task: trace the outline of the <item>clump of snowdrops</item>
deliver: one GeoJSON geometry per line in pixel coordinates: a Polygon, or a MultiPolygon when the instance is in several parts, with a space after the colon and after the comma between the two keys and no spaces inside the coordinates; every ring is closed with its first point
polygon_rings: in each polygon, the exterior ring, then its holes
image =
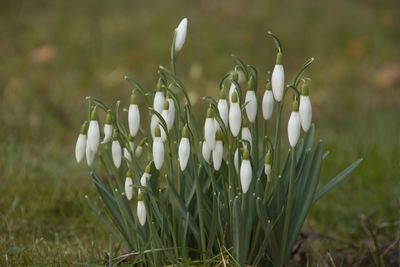
{"type": "Polygon", "coordinates": [[[307,60],[292,80],[287,83],[284,71],[284,55],[280,41],[274,34],[268,32],[278,50],[272,74],[268,74],[264,85],[259,87],[258,71],[235,56],[233,69],[222,79],[218,89],[218,100],[208,96],[203,98],[207,111],[196,116],[185,86],[177,75],[175,63],[186,39],[187,19],[183,19],[173,34],[170,68],[160,66],[158,70],[159,78],[154,90],[147,91],[133,78],[125,77],[133,86],[129,104],[126,108],[127,114],[120,111],[120,101],[112,108],[92,97],[88,97],[88,121],[83,123],[76,145],[76,159],[79,163],[86,157],[93,181],[104,205],[99,206],[88,198],[88,202],[101,222],[106,226],[117,241],[122,243],[129,253],[116,259],[127,259],[139,265],[158,266],[178,263],[187,264],[219,258],[229,265],[282,266],[290,260],[292,250],[310,208],[358,165],[362,160],[356,161],[323,186],[318,187],[322,164],[327,156],[321,141],[314,143],[315,128],[312,122],[312,108],[309,92],[309,79],[303,75],[314,59],[307,60]],[[283,120],[284,98],[292,99],[291,113],[287,122],[283,120]],[[100,112],[104,120],[101,128],[98,116],[100,112]],[[287,142],[290,148],[287,153],[283,150],[287,142]]]}

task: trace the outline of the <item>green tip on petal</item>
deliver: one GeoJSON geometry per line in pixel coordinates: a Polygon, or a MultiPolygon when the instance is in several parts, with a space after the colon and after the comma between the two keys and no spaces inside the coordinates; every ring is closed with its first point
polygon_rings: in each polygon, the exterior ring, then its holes
{"type": "Polygon", "coordinates": [[[272,86],[270,81],[268,81],[266,85],[266,88],[264,89],[271,91],[272,90],[272,86]]]}
{"type": "Polygon", "coordinates": [[[130,104],[136,104],[136,96],[133,90],[130,98],[130,104]]]}
{"type": "Polygon", "coordinates": [[[94,106],[94,107],[91,112],[91,120],[97,120],[97,114],[96,109],[97,111],[97,106],[94,106]]]}
{"type": "Polygon", "coordinates": [[[210,107],[212,106],[210,106],[207,111],[207,118],[214,118],[214,110],[210,107]]]}
{"type": "Polygon", "coordinates": [[[247,90],[251,90],[254,91],[255,89],[255,81],[253,76],[250,76],[250,77],[247,83],[247,90]]]}
{"type": "Polygon", "coordinates": [[[185,125],[182,130],[182,137],[185,138],[189,138],[189,130],[187,126],[188,125],[185,125]]]}
{"type": "Polygon", "coordinates": [[[135,141],[134,140],[134,137],[131,135],[128,136],[128,141],[131,142],[135,141]]]}
{"type": "Polygon", "coordinates": [[[128,177],[132,178],[133,175],[130,169],[129,169],[126,174],[127,179],[128,177]]]}
{"type": "Polygon", "coordinates": [[[237,92],[233,92],[231,98],[232,103],[237,103],[238,101],[238,97],[237,92]]]}
{"type": "Polygon", "coordinates": [[[299,101],[298,103],[297,99],[295,99],[292,104],[292,111],[294,112],[298,112],[299,110],[299,101]]]}
{"type": "Polygon", "coordinates": [[[167,100],[166,99],[163,105],[163,109],[165,110],[168,110],[169,108],[169,101],[167,100]]]}
{"type": "Polygon", "coordinates": [[[155,137],[161,137],[161,130],[159,124],[155,129],[155,137]]]}
{"type": "Polygon", "coordinates": [[[107,113],[106,117],[105,124],[111,124],[112,122],[112,117],[110,109],[107,113]]]}
{"type": "Polygon", "coordinates": [[[301,95],[305,96],[309,96],[309,89],[308,85],[304,82],[302,85],[301,90],[301,95]]]}
{"type": "Polygon", "coordinates": [[[223,86],[221,90],[219,92],[219,99],[225,99],[226,95],[226,92],[224,86],[223,86]]]}
{"type": "Polygon", "coordinates": [[[249,152],[247,148],[248,147],[245,147],[243,153],[243,160],[249,160],[250,156],[249,157],[249,152]]]}
{"type": "Polygon", "coordinates": [[[267,164],[271,165],[272,161],[272,155],[270,150],[268,150],[268,151],[265,158],[265,164],[267,164]]]}
{"type": "Polygon", "coordinates": [[[282,61],[283,56],[281,52],[278,52],[276,58],[276,65],[282,65],[282,63],[283,59],[282,61]]]}
{"type": "Polygon", "coordinates": [[[150,174],[151,172],[151,166],[152,162],[151,162],[149,163],[148,163],[145,169],[145,173],[146,173],[150,174]]]}
{"type": "Polygon", "coordinates": [[[223,137],[222,132],[219,128],[216,133],[216,140],[221,141],[223,140],[223,137]]]}
{"type": "Polygon", "coordinates": [[[82,125],[80,130],[80,134],[84,134],[85,135],[87,134],[88,126],[88,121],[85,121],[82,125]]]}

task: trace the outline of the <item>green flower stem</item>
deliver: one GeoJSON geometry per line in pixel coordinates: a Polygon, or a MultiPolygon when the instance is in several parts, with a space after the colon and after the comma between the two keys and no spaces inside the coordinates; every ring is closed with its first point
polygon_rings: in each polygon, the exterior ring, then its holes
{"type": "Polygon", "coordinates": [[[279,176],[280,172],[280,154],[281,134],[281,129],[282,131],[281,120],[282,114],[283,104],[282,102],[278,102],[276,106],[277,116],[276,120],[276,124],[274,146],[274,163],[275,163],[273,167],[275,167],[274,169],[274,173],[276,178],[279,176]]]}
{"type": "Polygon", "coordinates": [[[173,74],[176,75],[176,55],[175,46],[176,32],[174,31],[172,44],[171,46],[171,50],[170,55],[171,53],[170,61],[171,69],[173,74]]]}

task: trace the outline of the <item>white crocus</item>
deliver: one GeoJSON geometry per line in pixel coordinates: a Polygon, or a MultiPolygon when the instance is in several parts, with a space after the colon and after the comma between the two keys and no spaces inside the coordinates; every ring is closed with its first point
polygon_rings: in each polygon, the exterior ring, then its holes
{"type": "Polygon", "coordinates": [[[202,146],[202,153],[204,160],[208,163],[210,163],[211,151],[209,147],[209,146],[206,141],[203,141],[202,146]]]}
{"type": "Polygon", "coordinates": [[[239,155],[238,148],[236,148],[234,155],[234,164],[236,172],[239,172],[239,155]]]}
{"type": "Polygon", "coordinates": [[[311,125],[312,119],[312,107],[308,91],[308,86],[305,84],[303,84],[301,91],[299,108],[299,112],[301,125],[304,131],[307,132],[309,129],[311,125]]]}
{"type": "Polygon", "coordinates": [[[187,126],[184,126],[183,130],[182,131],[182,137],[179,144],[178,153],[178,158],[180,166],[181,171],[183,171],[185,170],[189,159],[190,153],[190,149],[189,132],[187,126]]]}
{"type": "Polygon", "coordinates": [[[264,171],[267,177],[267,181],[269,182],[270,180],[270,176],[272,169],[272,165],[271,167],[272,161],[272,156],[270,151],[269,149],[266,155],[264,169],[264,171]]]}
{"type": "Polygon", "coordinates": [[[125,194],[128,200],[131,200],[133,196],[133,190],[132,186],[133,184],[132,179],[132,175],[131,171],[128,171],[126,175],[125,184],[124,186],[125,190],[125,194]]]}
{"type": "Polygon", "coordinates": [[[226,127],[228,127],[229,123],[229,109],[227,101],[225,97],[225,91],[223,88],[220,92],[220,94],[217,106],[219,113],[220,116],[226,127]]]}
{"type": "Polygon", "coordinates": [[[246,93],[245,100],[246,105],[245,108],[248,120],[252,123],[255,121],[257,113],[257,100],[256,95],[254,89],[254,80],[253,76],[251,76],[248,82],[248,89],[246,93]]]}
{"type": "Polygon", "coordinates": [[[178,26],[175,30],[175,51],[178,52],[181,50],[185,42],[186,38],[188,22],[187,18],[183,18],[185,19],[182,19],[178,26]]]}
{"type": "Polygon", "coordinates": [[[151,176],[151,163],[150,163],[146,166],[145,171],[142,176],[140,180],[140,182],[141,186],[146,187],[149,180],[151,176]]]}
{"type": "Polygon", "coordinates": [[[95,107],[92,112],[91,116],[91,120],[89,124],[87,138],[87,145],[90,149],[92,152],[96,153],[98,149],[100,142],[100,131],[99,124],[97,120],[96,107],[95,107]]]}
{"type": "Polygon", "coordinates": [[[274,98],[270,82],[268,82],[266,86],[266,91],[265,89],[264,95],[262,101],[262,111],[264,120],[268,120],[272,117],[274,102],[274,98]]]}
{"type": "Polygon", "coordinates": [[[214,169],[217,171],[220,169],[223,157],[223,147],[222,134],[221,130],[218,130],[217,135],[216,145],[212,151],[212,156],[214,169]]]}
{"type": "MultiPolygon", "coordinates": [[[[250,130],[247,125],[246,121],[244,120],[243,126],[241,134],[242,134],[242,139],[248,141],[250,144],[250,148],[252,148],[252,136],[250,130]]],[[[246,142],[245,145],[247,144],[246,142]]]]}
{"type": "Polygon", "coordinates": [[[87,131],[88,123],[86,122],[84,122],[81,128],[79,136],[78,136],[75,148],[75,155],[77,163],[80,163],[85,155],[87,138],[87,131]]]}
{"type": "Polygon", "coordinates": [[[167,100],[169,104],[169,111],[167,124],[168,126],[168,130],[171,130],[173,126],[175,118],[175,104],[172,98],[168,97],[167,96],[167,100]]]}
{"type": "Polygon", "coordinates": [[[114,165],[118,168],[120,167],[122,160],[122,151],[121,146],[117,138],[119,138],[115,130],[113,136],[112,148],[111,146],[112,152],[112,157],[114,165]]]}
{"type": "Polygon", "coordinates": [[[288,122],[288,136],[289,142],[291,147],[295,147],[299,139],[301,130],[301,126],[299,112],[299,106],[297,100],[293,100],[293,109],[288,122]]]}
{"type": "Polygon", "coordinates": [[[240,131],[242,121],[242,117],[238,99],[238,96],[236,92],[235,91],[233,95],[232,93],[232,103],[229,112],[229,124],[231,132],[234,137],[237,137],[240,131]]]}
{"type": "Polygon", "coordinates": [[[126,160],[131,161],[132,161],[132,158],[130,153],[128,149],[127,148],[123,148],[123,154],[125,159],[126,157],[126,160]]]}
{"type": "Polygon", "coordinates": [[[134,93],[132,91],[131,100],[131,101],[128,112],[128,123],[130,135],[134,137],[137,135],[140,125],[140,112],[137,104],[136,103],[136,97],[134,93]]]}
{"type": "Polygon", "coordinates": [[[242,162],[240,168],[240,177],[242,189],[243,193],[245,194],[248,190],[250,186],[252,178],[252,169],[251,164],[249,158],[249,151],[245,147],[243,154],[242,162]]]}
{"type": "MultiPolygon", "coordinates": [[[[146,222],[146,208],[143,200],[141,198],[137,203],[137,214],[139,222],[142,226],[144,226],[146,222]]],[[[139,193],[139,197],[140,195],[142,193],[139,193]]]]}
{"type": "Polygon", "coordinates": [[[272,80],[271,78],[272,88],[273,94],[276,101],[279,102],[282,100],[284,92],[284,69],[282,63],[282,53],[278,52],[276,60],[276,63],[272,73],[272,80]]]}
{"type": "Polygon", "coordinates": [[[211,107],[209,107],[207,113],[207,117],[205,121],[204,130],[204,134],[205,140],[210,150],[213,150],[215,146],[216,140],[216,131],[217,131],[214,119],[214,112],[211,107]]]}
{"type": "Polygon", "coordinates": [[[156,130],[155,131],[155,137],[153,141],[153,149],[152,147],[153,157],[154,163],[157,170],[160,170],[164,162],[164,144],[161,138],[161,133],[160,126],[157,126],[156,130]]]}

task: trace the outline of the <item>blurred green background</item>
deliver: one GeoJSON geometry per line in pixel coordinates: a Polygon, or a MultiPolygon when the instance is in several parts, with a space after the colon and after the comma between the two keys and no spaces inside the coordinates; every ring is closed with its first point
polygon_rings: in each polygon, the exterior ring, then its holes
{"type": "MultiPolygon", "coordinates": [[[[90,264],[102,263],[108,244],[108,234],[96,220],[87,206],[83,195],[96,196],[85,164],[77,165],[74,160],[74,148],[80,125],[86,117],[85,96],[92,95],[110,104],[121,98],[125,105],[131,89],[130,84],[123,80],[124,75],[135,77],[148,89],[154,88],[158,65],[169,65],[169,49],[173,30],[183,16],[189,19],[188,37],[178,61],[178,72],[195,98],[206,94],[216,97],[219,80],[233,67],[232,52],[258,68],[262,84],[268,71],[273,68],[276,50],[266,33],[269,29],[279,36],[284,46],[284,65],[289,78],[307,58],[314,56],[316,61],[306,74],[313,79],[310,88],[318,134],[331,152],[324,165],[323,180],[327,180],[352,161],[360,157],[365,159],[360,168],[315,207],[304,229],[305,233],[312,233],[323,246],[312,250],[312,257],[324,258],[329,251],[338,256],[358,258],[369,252],[371,237],[363,227],[363,215],[367,216],[379,230],[378,241],[383,247],[395,240],[396,227],[391,224],[398,222],[398,169],[400,94],[400,5],[396,0],[350,0],[240,1],[220,1],[212,0],[190,1],[0,1],[0,265],[90,264]]],[[[198,101],[196,106],[201,109],[204,104],[198,101]]]]}

